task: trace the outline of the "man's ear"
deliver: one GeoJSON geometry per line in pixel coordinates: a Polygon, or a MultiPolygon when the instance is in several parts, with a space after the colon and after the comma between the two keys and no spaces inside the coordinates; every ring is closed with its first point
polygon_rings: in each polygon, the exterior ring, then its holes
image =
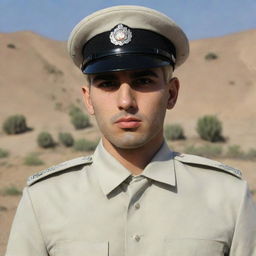
{"type": "Polygon", "coordinates": [[[169,93],[169,98],[167,104],[167,109],[171,109],[175,106],[178,96],[180,85],[178,78],[174,77],[173,78],[172,77],[168,83],[169,93]]]}
{"type": "Polygon", "coordinates": [[[91,99],[90,94],[90,90],[89,86],[82,86],[82,90],[84,103],[88,112],[90,115],[94,115],[94,110],[91,99]]]}

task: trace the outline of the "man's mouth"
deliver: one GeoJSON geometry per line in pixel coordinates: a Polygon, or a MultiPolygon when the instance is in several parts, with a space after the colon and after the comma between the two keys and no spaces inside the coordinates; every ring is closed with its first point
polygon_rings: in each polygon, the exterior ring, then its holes
{"type": "Polygon", "coordinates": [[[124,117],[119,119],[114,123],[120,128],[125,129],[129,129],[138,128],[141,124],[141,120],[138,119],[133,117],[124,117]]]}

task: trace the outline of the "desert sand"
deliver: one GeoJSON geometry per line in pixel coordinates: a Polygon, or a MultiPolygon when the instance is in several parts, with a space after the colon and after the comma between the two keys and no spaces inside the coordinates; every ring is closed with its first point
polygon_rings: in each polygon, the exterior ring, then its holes
{"type": "MultiPolygon", "coordinates": [[[[21,190],[25,186],[27,177],[34,173],[57,163],[83,155],[83,153],[59,146],[54,149],[43,150],[37,146],[36,137],[42,131],[48,131],[57,139],[58,132],[70,132],[76,138],[97,139],[100,135],[92,117],[93,128],[78,131],[71,125],[68,113],[71,104],[76,105],[84,110],[81,94],[81,87],[85,82],[83,75],[73,64],[67,54],[65,42],[55,41],[27,31],[6,34],[0,34],[0,49],[1,53],[0,66],[0,126],[7,117],[14,114],[22,114],[26,116],[28,125],[33,131],[17,135],[7,135],[0,130],[0,147],[9,151],[10,155],[6,158],[0,158],[0,192],[12,185],[21,190]],[[24,157],[32,152],[37,152],[45,163],[40,166],[25,166],[24,157]]],[[[191,52],[188,61],[174,73],[181,81],[180,95],[175,109],[167,112],[166,123],[180,123],[184,129],[187,139],[181,143],[172,141],[169,146],[181,151],[187,145],[200,145],[204,143],[198,136],[195,129],[197,118],[207,114],[215,115],[223,122],[223,133],[227,141],[221,144],[224,148],[236,144],[246,151],[251,148],[256,148],[256,53],[255,49],[256,41],[256,30],[250,30],[222,37],[191,41],[191,52]],[[206,61],[205,56],[209,53],[215,53],[218,58],[206,61]]],[[[0,193],[0,256],[4,254],[11,224],[20,196],[5,196],[0,193]]],[[[256,191],[256,178],[255,161],[222,158],[218,160],[242,170],[244,177],[248,182],[252,191],[256,191]]]]}

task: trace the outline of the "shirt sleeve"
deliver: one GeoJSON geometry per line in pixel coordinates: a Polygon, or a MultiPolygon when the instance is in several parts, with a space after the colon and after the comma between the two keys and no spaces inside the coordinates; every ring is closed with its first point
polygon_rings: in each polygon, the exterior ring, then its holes
{"type": "Polygon", "coordinates": [[[256,207],[248,188],[247,183],[245,183],[245,187],[243,191],[242,198],[235,228],[232,243],[230,252],[230,256],[256,256],[256,207]]]}
{"type": "Polygon", "coordinates": [[[7,250],[5,256],[36,256],[34,255],[42,256],[46,256],[48,255],[47,251],[40,228],[34,212],[33,206],[30,198],[29,193],[26,187],[23,191],[23,195],[17,209],[12,226],[7,247],[7,250]]]}

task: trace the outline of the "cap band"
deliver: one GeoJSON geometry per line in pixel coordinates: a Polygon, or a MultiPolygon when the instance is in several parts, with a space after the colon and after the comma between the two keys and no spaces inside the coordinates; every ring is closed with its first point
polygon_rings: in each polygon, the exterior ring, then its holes
{"type": "Polygon", "coordinates": [[[91,62],[89,61],[94,61],[94,60],[106,57],[113,56],[118,56],[127,54],[132,55],[130,54],[141,55],[155,55],[159,58],[164,58],[166,62],[167,61],[170,61],[170,64],[174,65],[175,63],[175,57],[167,52],[163,50],[155,48],[153,49],[138,48],[130,49],[115,48],[115,49],[100,53],[89,55],[84,61],[83,66],[82,64],[82,68],[83,70],[85,66],[91,62]]]}

